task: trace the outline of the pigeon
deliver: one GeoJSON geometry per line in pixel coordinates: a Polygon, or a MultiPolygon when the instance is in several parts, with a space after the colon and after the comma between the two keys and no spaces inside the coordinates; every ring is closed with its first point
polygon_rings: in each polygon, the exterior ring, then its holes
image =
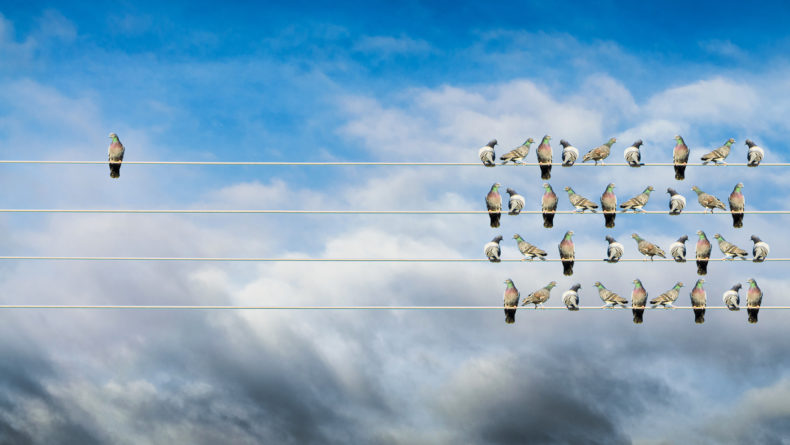
{"type": "Polygon", "coordinates": [[[730,290],[725,291],[722,297],[724,303],[730,311],[739,311],[740,298],[738,293],[742,286],[740,283],[736,283],[730,290]]]}
{"type": "Polygon", "coordinates": [[[747,291],[747,295],[746,304],[749,323],[758,323],[758,314],[762,299],[763,294],[753,277],[746,281],[749,283],[749,288],[747,291]]]}
{"type": "Polygon", "coordinates": [[[686,206],[686,198],[679,194],[672,188],[668,188],[666,193],[670,194],[669,211],[670,209],[669,215],[679,215],[686,206]]]}
{"type": "Polygon", "coordinates": [[[685,170],[689,157],[689,150],[683,139],[680,135],[675,135],[676,144],[673,150],[673,158],[675,173],[675,180],[685,180],[685,170]]]}
{"type": "Polygon", "coordinates": [[[624,252],[624,247],[621,243],[617,242],[614,238],[610,236],[605,237],[609,244],[607,250],[607,258],[603,260],[614,264],[619,261],[624,252]]]}
{"type": "Polygon", "coordinates": [[[632,292],[632,300],[631,302],[632,306],[633,322],[640,325],[643,321],[643,316],[648,294],[641,281],[638,279],[633,280],[634,288],[632,292]]]}
{"type": "Polygon", "coordinates": [[[601,197],[601,206],[605,219],[605,228],[615,228],[615,220],[617,204],[617,199],[613,190],[615,186],[615,183],[610,183],[601,197]]]}
{"type": "Polygon", "coordinates": [[[645,255],[645,262],[649,256],[651,261],[653,261],[653,257],[657,255],[663,258],[666,258],[664,251],[654,244],[647,241],[642,238],[637,234],[633,233],[631,238],[634,238],[638,244],[638,248],[639,252],[645,255]]]}
{"type": "Polygon", "coordinates": [[[573,268],[575,257],[575,251],[573,242],[571,238],[574,232],[570,230],[565,233],[565,234],[559,245],[559,252],[562,262],[564,275],[569,276],[573,275],[573,268]]]}
{"type": "Polygon", "coordinates": [[[578,149],[572,146],[569,142],[565,140],[561,140],[560,143],[563,147],[562,156],[562,167],[569,167],[573,165],[577,159],[579,155],[578,149]]]}
{"type": "Polygon", "coordinates": [[[706,302],[706,292],[703,287],[705,281],[703,278],[699,278],[694,287],[690,293],[691,305],[692,305],[695,318],[695,323],[700,324],[704,323],[704,319],[706,302]]]}
{"type": "Polygon", "coordinates": [[[525,206],[525,201],[524,197],[520,195],[514,190],[508,187],[506,190],[510,196],[509,201],[509,215],[518,215],[525,206]]]}
{"type": "Polygon", "coordinates": [[[761,240],[760,238],[755,235],[751,235],[751,239],[754,243],[753,250],[753,262],[764,262],[767,256],[770,251],[769,245],[761,240]]]}
{"type": "Polygon", "coordinates": [[[494,262],[497,263],[501,261],[501,253],[500,242],[504,239],[501,235],[494,238],[484,246],[484,253],[490,262],[494,262]]]}
{"type": "Polygon", "coordinates": [[[504,294],[505,320],[507,324],[511,324],[515,323],[515,319],[516,309],[518,305],[520,294],[518,290],[511,279],[505,280],[506,287],[504,294]],[[507,309],[512,308],[514,309],[507,309]]]}
{"type": "Polygon", "coordinates": [[[598,205],[588,199],[576,194],[572,188],[567,185],[564,189],[568,194],[570,202],[576,209],[576,211],[581,211],[582,213],[586,210],[591,210],[594,214],[597,211],[593,210],[598,208],[598,205]]]}
{"type": "Polygon", "coordinates": [[[570,289],[562,294],[562,301],[566,306],[568,310],[573,311],[579,311],[579,301],[578,290],[580,289],[581,285],[578,283],[573,285],[570,289]]]}
{"type": "Polygon", "coordinates": [[[625,149],[624,153],[624,157],[629,166],[634,167],[640,167],[644,165],[644,163],[640,163],[641,159],[640,147],[643,143],[641,139],[636,141],[632,145],[625,149]]]}
{"type": "Polygon", "coordinates": [[[519,146],[507,153],[501,156],[500,159],[503,165],[509,162],[513,162],[514,164],[523,163],[523,159],[527,156],[531,145],[534,141],[532,138],[528,138],[523,144],[519,146]]]}
{"type": "Polygon", "coordinates": [[[119,178],[121,165],[124,156],[125,148],[115,133],[110,133],[108,137],[113,139],[108,148],[108,157],[110,173],[110,178],[119,178]]]}
{"type": "Polygon", "coordinates": [[[732,260],[737,257],[745,261],[748,253],[744,250],[731,243],[728,242],[718,233],[714,235],[714,238],[718,240],[718,244],[721,251],[725,256],[725,259],[732,260]]]}
{"type": "Polygon", "coordinates": [[[654,308],[660,305],[666,308],[671,308],[673,303],[678,299],[679,293],[680,288],[685,285],[681,282],[677,282],[673,288],[663,293],[656,298],[650,301],[651,307],[654,308]]]}
{"type": "Polygon", "coordinates": [[[704,232],[700,230],[696,232],[699,237],[696,246],[696,251],[695,255],[696,257],[697,271],[698,275],[707,275],[707,266],[711,251],[711,245],[704,232]]]}
{"type": "Polygon", "coordinates": [[[724,161],[730,152],[731,146],[735,141],[733,138],[730,138],[724,145],[702,156],[703,165],[709,164],[707,163],[712,162],[717,165],[720,163],[722,164],[726,164],[724,161]]]}
{"type": "Polygon", "coordinates": [[[536,151],[537,159],[540,165],[541,175],[541,179],[547,180],[551,178],[552,149],[549,143],[551,136],[545,135],[543,138],[536,151]]]}
{"type": "Polygon", "coordinates": [[[545,228],[553,228],[553,222],[558,200],[556,195],[551,187],[548,183],[543,183],[544,193],[542,197],[542,212],[545,228]]]}
{"type": "Polygon", "coordinates": [[[633,210],[635,214],[638,211],[643,211],[643,206],[647,204],[651,192],[655,189],[651,186],[647,186],[642,193],[630,199],[624,203],[620,205],[624,212],[631,210],[633,210]]]}
{"type": "Polygon", "coordinates": [[[688,236],[683,235],[675,242],[670,245],[670,254],[676,262],[682,263],[686,262],[686,248],[685,243],[688,239],[688,236]]]}
{"type": "Polygon", "coordinates": [[[613,307],[619,304],[621,307],[625,307],[628,302],[625,298],[621,297],[617,294],[607,289],[599,281],[595,281],[594,285],[598,290],[601,300],[605,303],[605,307],[613,307]]]}
{"type": "Polygon", "coordinates": [[[744,209],[745,203],[744,197],[742,192],[743,184],[739,182],[735,187],[729,197],[729,203],[733,221],[733,227],[740,228],[743,226],[744,209]]]}
{"type": "Polygon", "coordinates": [[[745,144],[749,147],[747,155],[747,167],[757,167],[763,158],[764,156],[764,150],[760,147],[756,145],[752,140],[746,139],[745,144]]]}
{"type": "Polygon", "coordinates": [[[604,144],[589,151],[583,158],[583,163],[591,160],[595,161],[595,165],[598,165],[598,161],[601,161],[601,165],[603,165],[603,160],[607,158],[610,154],[611,146],[616,142],[616,138],[612,137],[609,141],[604,144]]]}
{"type": "Polygon", "coordinates": [[[719,208],[726,211],[726,208],[721,200],[711,195],[704,192],[697,187],[693,185],[692,190],[696,192],[698,196],[698,202],[706,209],[705,211],[706,213],[709,208],[712,214],[715,208],[719,208]]]}
{"type": "Polygon", "coordinates": [[[486,197],[486,204],[490,219],[490,226],[497,229],[500,225],[501,198],[499,191],[500,183],[494,183],[486,197]]]}
{"type": "Polygon", "coordinates": [[[550,298],[550,293],[551,289],[557,285],[556,281],[552,281],[544,287],[531,293],[526,297],[522,300],[522,306],[529,304],[534,304],[536,309],[539,304],[542,308],[545,302],[550,298]]]}
{"type": "Polygon", "coordinates": [[[537,257],[545,261],[545,256],[548,254],[543,250],[527,242],[518,234],[514,234],[513,238],[517,240],[518,249],[524,256],[523,261],[528,259],[533,260],[537,257]]]}
{"type": "Polygon", "coordinates": [[[494,139],[490,141],[489,140],[488,144],[479,149],[479,156],[484,166],[489,167],[495,167],[495,155],[494,146],[497,145],[497,141],[498,140],[494,139]]]}

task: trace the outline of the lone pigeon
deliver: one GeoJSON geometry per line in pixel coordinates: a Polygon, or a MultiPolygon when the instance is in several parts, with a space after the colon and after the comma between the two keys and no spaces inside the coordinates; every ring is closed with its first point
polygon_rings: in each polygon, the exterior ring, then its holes
{"type": "Polygon", "coordinates": [[[552,149],[549,143],[551,136],[545,135],[543,138],[536,151],[537,159],[540,165],[541,175],[541,179],[547,180],[551,178],[552,149]]]}
{"type": "Polygon", "coordinates": [[[518,215],[525,206],[525,201],[524,197],[520,195],[514,190],[508,187],[506,190],[510,197],[509,200],[509,215],[518,215]]]}
{"type": "Polygon", "coordinates": [[[108,157],[110,173],[110,178],[119,178],[121,165],[124,156],[125,148],[115,133],[110,133],[108,137],[113,139],[108,148],[108,157]]]}
{"type": "Polygon", "coordinates": [[[666,193],[670,194],[669,211],[670,209],[669,215],[679,215],[686,206],[686,201],[685,197],[679,194],[672,188],[668,188],[666,193]]]}
{"type": "Polygon", "coordinates": [[[708,260],[710,259],[711,245],[704,232],[698,229],[697,234],[699,238],[696,244],[696,251],[695,255],[696,257],[697,271],[698,275],[707,275],[707,270],[708,260]]]}
{"type": "Polygon", "coordinates": [[[504,294],[505,320],[507,324],[515,323],[515,319],[516,309],[518,305],[520,294],[518,290],[511,279],[505,280],[506,287],[504,294]],[[514,309],[507,309],[512,308],[514,309]]]}
{"type": "Polygon", "coordinates": [[[681,282],[677,282],[673,288],[663,293],[656,298],[650,301],[651,306],[654,308],[660,305],[666,308],[671,308],[673,303],[676,301],[679,295],[680,288],[681,288],[685,285],[681,282]]]}
{"type": "Polygon", "coordinates": [[[634,288],[632,292],[632,306],[633,322],[640,325],[643,321],[643,316],[644,310],[647,300],[648,294],[641,281],[638,279],[633,280],[634,288]]]}
{"type": "Polygon", "coordinates": [[[676,262],[682,263],[686,262],[686,248],[685,243],[688,239],[689,236],[683,235],[675,242],[670,245],[670,254],[676,262]]]}
{"type": "Polygon", "coordinates": [[[577,283],[573,285],[570,289],[562,294],[562,301],[570,311],[579,311],[579,301],[578,290],[580,289],[581,285],[577,283]]]}
{"type": "Polygon", "coordinates": [[[523,144],[519,146],[507,153],[501,156],[502,164],[506,164],[509,162],[513,162],[514,164],[523,163],[523,159],[528,155],[531,144],[535,141],[531,138],[528,138],[523,144]]]}
{"type": "Polygon", "coordinates": [[[645,262],[649,256],[651,261],[653,261],[655,255],[666,258],[664,251],[654,244],[647,241],[642,238],[637,234],[633,232],[632,236],[638,244],[638,248],[639,252],[645,255],[645,262]]]}
{"type": "Polygon", "coordinates": [[[484,166],[489,167],[495,167],[495,155],[494,146],[497,145],[497,141],[498,140],[494,139],[490,141],[489,140],[488,144],[479,149],[479,156],[484,166]]]}
{"type": "Polygon", "coordinates": [[[593,210],[598,208],[598,205],[586,198],[580,195],[576,194],[572,188],[567,185],[564,189],[568,194],[569,199],[572,205],[575,207],[576,211],[581,211],[582,213],[586,210],[591,210],[594,214],[597,211],[593,210]]]}
{"type": "Polygon", "coordinates": [[[683,139],[680,135],[675,135],[676,144],[673,150],[673,158],[675,173],[675,180],[685,180],[685,170],[689,157],[689,150],[683,139]]]}
{"type": "Polygon", "coordinates": [[[539,304],[542,308],[545,302],[550,298],[550,291],[557,285],[556,281],[552,281],[544,287],[531,293],[526,297],[522,300],[522,306],[526,306],[528,304],[534,304],[536,309],[539,304]]]}
{"type": "Polygon", "coordinates": [[[745,260],[748,254],[746,251],[740,248],[733,244],[726,241],[721,235],[717,233],[713,237],[718,240],[718,244],[721,251],[725,256],[725,259],[732,260],[737,257],[743,260],[745,260]]]}
{"type": "Polygon", "coordinates": [[[746,301],[747,305],[748,323],[758,323],[758,314],[762,299],[763,294],[753,277],[746,281],[749,283],[749,287],[747,291],[747,299],[746,301]]]}
{"type": "Polygon", "coordinates": [[[607,257],[604,261],[615,263],[619,261],[624,252],[624,247],[621,243],[617,242],[614,238],[610,236],[605,237],[609,244],[607,250],[607,257]]]}
{"type": "Polygon", "coordinates": [[[766,258],[770,251],[769,245],[761,240],[760,238],[755,235],[751,235],[751,239],[754,243],[753,250],[753,262],[764,262],[766,258]]]}
{"type": "Polygon", "coordinates": [[[553,221],[557,206],[558,200],[556,195],[551,187],[548,183],[543,183],[544,193],[542,197],[542,212],[545,228],[553,228],[553,221]]]}
{"type": "Polygon", "coordinates": [[[628,300],[609,290],[597,280],[594,284],[598,290],[600,299],[605,303],[605,307],[613,307],[619,304],[623,308],[627,306],[628,300]]]}
{"type": "Polygon", "coordinates": [[[651,192],[655,189],[651,186],[647,186],[642,193],[630,199],[624,203],[620,205],[624,212],[631,210],[633,210],[635,214],[638,211],[643,211],[643,206],[647,204],[651,192]]]}
{"type": "Polygon", "coordinates": [[[575,251],[574,244],[572,240],[572,236],[575,232],[568,230],[559,245],[559,252],[563,267],[563,274],[570,277],[573,273],[573,268],[575,257],[575,251]]]}
{"type": "Polygon", "coordinates": [[[740,283],[736,283],[730,290],[725,291],[722,297],[724,303],[730,311],[739,311],[739,306],[740,302],[739,291],[742,286],[740,283]]]}
{"type": "Polygon", "coordinates": [[[615,184],[610,182],[601,197],[601,207],[604,214],[606,228],[615,228],[615,220],[617,205],[617,199],[614,190],[615,184]]]}
{"type": "Polygon", "coordinates": [[[752,140],[746,139],[745,144],[749,147],[747,155],[747,167],[757,167],[763,158],[764,156],[764,150],[760,147],[756,145],[752,140]]]}
{"type": "Polygon", "coordinates": [[[533,260],[537,257],[545,261],[545,256],[548,254],[543,250],[527,242],[518,234],[514,234],[513,238],[517,240],[518,249],[524,256],[523,261],[528,259],[533,260]]]}
{"type": "Polygon", "coordinates": [[[501,197],[499,191],[500,183],[494,183],[486,197],[486,204],[490,219],[490,226],[497,229],[500,225],[501,197]]]}
{"type": "Polygon", "coordinates": [[[693,185],[692,190],[696,192],[698,196],[698,202],[706,209],[705,211],[706,213],[709,208],[712,214],[715,208],[719,208],[726,211],[726,208],[721,200],[711,195],[704,192],[697,187],[693,185]]]}
{"type": "Polygon", "coordinates": [[[609,141],[589,151],[583,158],[583,163],[591,160],[595,161],[596,166],[600,160],[603,166],[603,160],[607,158],[610,154],[611,146],[616,142],[616,138],[609,138],[609,141]]]}
{"type": "Polygon", "coordinates": [[[692,305],[695,318],[695,323],[700,324],[704,323],[704,319],[706,302],[706,292],[703,287],[705,281],[703,278],[699,278],[694,287],[690,293],[691,305],[692,305]]]}
{"type": "Polygon", "coordinates": [[[644,165],[644,163],[640,163],[641,159],[640,147],[643,143],[641,139],[636,141],[632,145],[625,149],[624,153],[624,157],[629,166],[634,167],[640,167],[644,165]]]}
{"type": "Polygon", "coordinates": [[[497,263],[501,261],[501,253],[500,242],[504,239],[501,235],[494,238],[484,246],[484,253],[490,262],[494,262],[497,263]]]}
{"type": "Polygon", "coordinates": [[[569,142],[565,140],[561,140],[560,143],[563,147],[562,156],[562,167],[569,167],[573,165],[577,159],[579,155],[578,149],[572,146],[569,142]]]}
{"type": "Polygon", "coordinates": [[[730,154],[731,145],[736,141],[731,137],[724,145],[702,156],[701,158],[704,166],[710,162],[714,162],[714,164],[725,164],[724,160],[730,154]]]}
{"type": "Polygon", "coordinates": [[[743,223],[745,200],[742,192],[743,184],[739,182],[735,187],[732,193],[730,194],[729,199],[730,210],[732,214],[733,223],[733,227],[738,228],[742,228],[743,223]]]}

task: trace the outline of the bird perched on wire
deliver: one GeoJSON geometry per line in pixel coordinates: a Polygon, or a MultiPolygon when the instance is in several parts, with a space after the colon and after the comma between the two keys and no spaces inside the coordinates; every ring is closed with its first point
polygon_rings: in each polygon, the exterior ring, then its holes
{"type": "Polygon", "coordinates": [[[746,139],[745,143],[748,147],[747,158],[747,167],[757,167],[763,158],[764,156],[764,150],[760,147],[756,145],[752,140],[746,139]]]}
{"type": "Polygon", "coordinates": [[[640,167],[644,165],[644,163],[640,163],[641,159],[640,147],[643,143],[641,139],[635,141],[632,145],[625,149],[624,153],[624,157],[629,166],[634,167],[640,167]]]}
{"type": "Polygon", "coordinates": [[[761,240],[758,236],[752,234],[751,239],[754,243],[753,250],[753,262],[764,262],[766,258],[770,251],[769,245],[761,240]]]}
{"type": "Polygon", "coordinates": [[[749,283],[749,287],[747,291],[747,299],[746,301],[747,305],[748,323],[758,323],[758,316],[759,308],[761,305],[763,294],[761,290],[754,279],[750,278],[747,282],[749,283]]]}
{"type": "Polygon", "coordinates": [[[552,188],[548,183],[543,183],[544,193],[542,197],[541,206],[544,223],[545,228],[553,228],[553,221],[557,206],[558,199],[552,188]]]}
{"type": "Polygon", "coordinates": [[[610,182],[601,197],[601,206],[605,219],[605,228],[615,228],[615,221],[617,205],[617,199],[614,193],[615,184],[610,182]]]}
{"type": "Polygon", "coordinates": [[[649,256],[651,261],[653,261],[653,257],[657,255],[663,258],[666,258],[664,251],[654,244],[647,241],[642,238],[637,234],[633,232],[632,236],[638,244],[638,248],[639,252],[645,255],[645,262],[649,256]]]}
{"type": "Polygon", "coordinates": [[[668,188],[666,192],[670,195],[669,208],[670,212],[668,213],[671,215],[679,215],[686,206],[686,200],[684,196],[680,195],[677,191],[672,188],[668,188]]]}
{"type": "Polygon", "coordinates": [[[517,147],[505,154],[500,157],[503,165],[509,162],[513,162],[515,164],[524,163],[524,159],[528,154],[530,150],[530,146],[535,141],[531,138],[528,138],[523,144],[517,147]]]}
{"type": "Polygon", "coordinates": [[[534,304],[536,309],[539,304],[542,308],[545,302],[550,298],[550,293],[553,288],[557,285],[556,281],[552,281],[546,285],[546,286],[531,293],[526,297],[522,300],[522,306],[526,306],[528,304],[534,304]]]}
{"type": "Polygon", "coordinates": [[[108,137],[112,139],[112,140],[108,148],[108,157],[110,173],[110,178],[119,178],[121,165],[124,157],[125,148],[115,133],[110,133],[108,137]]]}
{"type": "Polygon", "coordinates": [[[690,293],[691,305],[692,305],[695,318],[695,323],[700,324],[704,323],[704,319],[706,303],[706,292],[704,289],[703,285],[705,281],[703,278],[699,278],[694,287],[690,293]]]}
{"type": "Polygon", "coordinates": [[[740,302],[739,291],[742,286],[740,283],[736,283],[732,288],[724,292],[722,298],[724,303],[730,311],[739,311],[739,306],[740,302]]]}
{"type": "Polygon", "coordinates": [[[721,200],[712,195],[708,194],[704,192],[696,186],[692,186],[692,190],[695,191],[698,197],[698,202],[706,209],[705,211],[706,213],[709,208],[712,214],[715,208],[719,208],[726,211],[726,208],[721,200]]]}
{"type": "Polygon", "coordinates": [[[680,289],[685,285],[681,282],[677,282],[673,288],[661,294],[653,300],[650,300],[651,307],[663,306],[665,308],[669,308],[673,307],[673,303],[678,299],[680,289]]]}
{"type": "Polygon", "coordinates": [[[609,290],[600,282],[596,281],[594,285],[598,290],[600,299],[606,304],[602,307],[607,307],[611,308],[617,305],[619,305],[624,308],[627,306],[628,300],[609,290]]]}
{"type": "Polygon", "coordinates": [[[640,325],[643,321],[643,316],[644,310],[647,300],[648,294],[641,281],[638,279],[633,280],[634,288],[632,292],[632,298],[631,302],[632,306],[633,322],[640,325]]]}
{"type": "Polygon", "coordinates": [[[520,195],[514,190],[508,187],[506,190],[510,197],[509,200],[509,215],[518,215],[525,206],[525,201],[524,197],[520,195]]]}
{"type": "Polygon", "coordinates": [[[603,260],[614,264],[619,261],[624,252],[624,247],[621,243],[617,242],[612,236],[607,236],[604,238],[608,241],[607,258],[603,260]]]}
{"type": "Polygon", "coordinates": [[[573,268],[575,257],[575,248],[572,239],[573,231],[569,230],[565,234],[562,240],[559,244],[559,252],[563,267],[563,274],[570,277],[573,273],[573,268]]]}
{"type": "Polygon", "coordinates": [[[507,324],[511,324],[515,323],[515,316],[518,304],[521,295],[511,279],[508,279],[504,281],[506,287],[504,294],[505,320],[507,324]]]}
{"type": "Polygon", "coordinates": [[[731,146],[735,141],[733,138],[730,138],[725,144],[718,148],[702,156],[701,159],[703,161],[703,165],[707,165],[709,162],[713,162],[718,165],[719,163],[726,164],[724,161],[730,152],[731,146]]]}
{"type": "Polygon", "coordinates": [[[676,140],[676,144],[673,149],[673,160],[676,180],[685,180],[685,170],[689,157],[689,150],[683,139],[680,135],[676,135],[674,139],[676,140]]]}
{"type": "Polygon", "coordinates": [[[619,206],[625,212],[632,209],[635,213],[638,211],[643,211],[643,206],[647,204],[651,192],[655,189],[651,186],[647,186],[642,193],[628,200],[619,206]]]}
{"type": "Polygon", "coordinates": [[[733,227],[740,228],[743,226],[743,222],[745,201],[744,196],[742,192],[743,184],[739,182],[734,188],[732,193],[730,194],[729,199],[730,210],[732,214],[733,223],[733,227]]]}
{"type": "Polygon", "coordinates": [[[545,257],[547,254],[545,251],[527,242],[518,234],[514,234],[513,238],[517,240],[517,245],[519,250],[524,256],[521,261],[529,260],[533,260],[537,257],[545,261],[545,257]]]}
{"type": "Polygon", "coordinates": [[[721,251],[725,256],[725,259],[732,260],[737,257],[745,261],[748,253],[744,250],[731,243],[728,242],[718,233],[714,235],[714,238],[718,240],[718,244],[721,251]]]}
{"type": "Polygon", "coordinates": [[[485,199],[488,212],[489,212],[490,222],[490,226],[493,228],[497,228],[500,226],[501,198],[499,191],[500,184],[495,182],[492,186],[485,199]]]}
{"type": "Polygon", "coordinates": [[[596,213],[595,209],[597,209],[598,205],[586,198],[580,195],[576,194],[574,190],[571,187],[567,186],[564,189],[568,194],[569,199],[572,205],[575,207],[576,211],[581,211],[582,213],[586,210],[590,210],[594,213],[596,213]]]}
{"type": "Polygon", "coordinates": [[[484,166],[489,167],[495,167],[495,155],[494,146],[498,144],[496,139],[493,139],[486,144],[486,145],[479,149],[479,156],[484,166]]]}
{"type": "Polygon", "coordinates": [[[537,159],[540,165],[541,179],[547,180],[551,178],[552,149],[549,143],[551,136],[545,135],[543,138],[536,151],[537,159]]]}
{"type": "Polygon", "coordinates": [[[696,245],[696,250],[695,254],[696,258],[697,271],[698,275],[707,275],[707,269],[708,261],[710,258],[711,248],[711,244],[703,231],[699,230],[697,232],[698,238],[696,245]]]}
{"type": "Polygon", "coordinates": [[[568,310],[573,311],[579,311],[579,300],[578,291],[581,286],[579,283],[576,283],[568,290],[562,294],[562,299],[568,310]]]}
{"type": "Polygon", "coordinates": [[[675,242],[670,245],[670,254],[676,262],[682,263],[686,262],[686,248],[685,243],[688,239],[689,236],[683,235],[675,242]]]}
{"type": "Polygon", "coordinates": [[[504,238],[500,235],[495,237],[491,241],[484,245],[484,253],[490,262],[494,262],[496,263],[501,262],[501,252],[500,243],[504,238]]]}
{"type": "Polygon", "coordinates": [[[616,138],[611,138],[605,143],[589,151],[583,158],[583,163],[591,160],[595,161],[595,165],[598,165],[599,160],[603,166],[603,160],[607,158],[610,154],[611,146],[616,142],[616,138]]]}
{"type": "Polygon", "coordinates": [[[577,148],[573,147],[568,141],[564,140],[560,140],[560,144],[563,146],[562,157],[562,167],[569,167],[573,165],[579,156],[579,152],[577,148]]]}

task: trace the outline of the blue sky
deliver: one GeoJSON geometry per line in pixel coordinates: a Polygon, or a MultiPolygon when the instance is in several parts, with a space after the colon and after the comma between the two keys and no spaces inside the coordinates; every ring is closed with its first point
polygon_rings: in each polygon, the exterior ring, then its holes
{"type": "MultiPolygon", "coordinates": [[[[735,137],[731,162],[744,162],[746,137],[765,147],[768,163],[788,160],[784,143],[790,124],[787,6],[780,3],[748,7],[737,3],[527,3],[500,5],[403,2],[399,4],[311,3],[214,5],[195,2],[59,3],[0,3],[0,159],[105,159],[109,132],[117,132],[127,149],[126,160],[312,160],[477,161],[477,148],[497,137],[499,155],[528,138],[551,134],[556,160],[560,138],[568,139],[583,152],[616,135],[611,161],[620,162],[626,144],[642,138],[644,162],[669,162],[674,134],[682,133],[696,157],[735,137]]],[[[0,312],[0,443],[346,443],[510,443],[514,442],[667,443],[779,443],[787,434],[790,382],[785,314],[763,310],[758,326],[747,325],[745,313],[712,312],[699,327],[688,312],[649,312],[637,327],[625,312],[519,312],[516,325],[504,325],[501,312],[63,312],[0,312]]],[[[511,236],[515,232],[554,255],[564,230],[575,230],[578,258],[603,258],[607,233],[625,244],[627,258],[639,258],[629,234],[636,232],[665,248],[682,234],[719,233],[749,251],[751,233],[770,243],[774,257],[790,257],[780,234],[787,217],[747,215],[744,229],[733,229],[728,215],[618,216],[616,229],[606,231],[599,216],[559,215],[554,230],[544,230],[539,217],[504,217],[501,231],[488,228],[486,216],[0,215],[3,255],[49,255],[295,257],[479,257],[484,243],[501,233],[504,258],[518,258],[511,236]]],[[[693,264],[578,264],[573,277],[562,277],[557,264],[256,264],[7,262],[0,262],[0,300],[4,303],[303,305],[501,305],[504,278],[513,278],[523,295],[557,279],[550,306],[575,282],[582,283],[582,304],[598,304],[594,280],[628,297],[633,278],[640,277],[652,298],[684,280],[679,303],[685,304],[696,277],[693,264]]],[[[3,208],[482,209],[484,195],[495,180],[522,193],[534,209],[543,189],[536,168],[319,168],[123,166],[120,180],[110,180],[106,166],[4,166],[0,166],[3,208]]],[[[688,168],[685,182],[674,181],[670,168],[555,168],[551,180],[563,210],[571,208],[561,190],[566,184],[595,201],[611,181],[621,202],[652,184],[656,190],[646,209],[665,209],[667,187],[675,187],[696,211],[692,184],[725,200],[736,182],[744,182],[749,209],[781,209],[789,182],[780,168],[688,168]]],[[[781,292],[788,284],[781,264],[711,264],[706,286],[711,306],[736,282],[756,277],[771,305],[790,304],[781,292]]]]}

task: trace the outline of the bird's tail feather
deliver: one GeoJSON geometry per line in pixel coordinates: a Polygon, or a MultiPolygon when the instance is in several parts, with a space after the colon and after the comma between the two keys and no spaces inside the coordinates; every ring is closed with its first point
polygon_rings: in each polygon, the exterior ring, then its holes
{"type": "Polygon", "coordinates": [[[708,261],[706,260],[698,260],[696,261],[697,267],[697,271],[698,275],[706,275],[707,273],[707,269],[708,261]]]}
{"type": "Polygon", "coordinates": [[[490,219],[490,225],[492,228],[496,228],[500,227],[500,219],[501,215],[497,212],[498,213],[489,213],[490,219]]]}
{"type": "Polygon", "coordinates": [[[505,316],[506,316],[505,320],[507,324],[511,324],[515,323],[515,319],[516,309],[505,309],[505,316]]]}
{"type": "Polygon", "coordinates": [[[742,228],[743,226],[743,220],[744,214],[742,213],[732,213],[733,223],[733,227],[736,228],[742,228]]]}
{"type": "Polygon", "coordinates": [[[568,261],[564,260],[562,261],[563,269],[563,274],[567,276],[571,276],[573,273],[573,269],[574,261],[568,261]]]}
{"type": "Polygon", "coordinates": [[[110,177],[113,178],[119,178],[120,176],[120,170],[121,164],[119,163],[111,163],[109,164],[110,172],[110,177]]]}
{"type": "Polygon", "coordinates": [[[758,322],[758,316],[759,308],[751,308],[747,309],[748,318],[748,322],[753,324],[758,322]]]}
{"type": "Polygon", "coordinates": [[[608,228],[614,228],[615,226],[615,218],[616,214],[614,213],[604,213],[605,221],[605,227],[608,228]]]}
{"type": "Polygon", "coordinates": [[[674,166],[675,172],[675,179],[678,180],[684,180],[685,178],[685,165],[676,165],[674,166]]]}
{"type": "Polygon", "coordinates": [[[632,309],[633,317],[633,323],[636,324],[642,324],[643,322],[643,317],[644,309],[632,309]]]}
{"type": "Polygon", "coordinates": [[[694,309],[695,323],[700,324],[704,323],[704,319],[705,311],[707,311],[703,308],[704,309],[694,309]]]}
{"type": "Polygon", "coordinates": [[[545,180],[551,179],[551,165],[540,165],[541,174],[541,178],[545,180]]]}
{"type": "Polygon", "coordinates": [[[544,228],[552,228],[553,226],[554,213],[543,213],[544,228]]]}

